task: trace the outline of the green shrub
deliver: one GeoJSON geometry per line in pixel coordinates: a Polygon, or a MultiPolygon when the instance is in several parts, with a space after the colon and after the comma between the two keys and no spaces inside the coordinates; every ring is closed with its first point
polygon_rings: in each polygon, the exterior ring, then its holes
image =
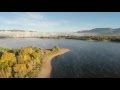
{"type": "Polygon", "coordinates": [[[21,55],[17,56],[17,60],[18,64],[22,63],[20,64],[25,63],[26,63],[30,61],[31,58],[30,55],[26,54],[19,54],[21,55]]]}
{"type": "Polygon", "coordinates": [[[20,54],[32,54],[34,52],[33,48],[29,47],[25,48],[20,48],[18,52],[20,54]]]}
{"type": "Polygon", "coordinates": [[[39,52],[37,53],[38,52],[33,52],[31,55],[32,58],[33,56],[33,59],[39,59],[40,57],[40,53],[39,52]]]}
{"type": "Polygon", "coordinates": [[[8,66],[10,66],[10,67],[16,63],[16,58],[14,53],[4,52],[1,57],[0,62],[0,64],[3,63],[8,66]]]}
{"type": "Polygon", "coordinates": [[[30,72],[33,68],[33,67],[32,63],[28,63],[26,64],[27,72],[30,72]]]}
{"type": "Polygon", "coordinates": [[[0,78],[8,78],[12,77],[12,68],[10,67],[5,67],[7,68],[0,69],[0,78]]]}
{"type": "Polygon", "coordinates": [[[59,51],[60,50],[58,46],[54,46],[52,49],[52,51],[59,51]]]}

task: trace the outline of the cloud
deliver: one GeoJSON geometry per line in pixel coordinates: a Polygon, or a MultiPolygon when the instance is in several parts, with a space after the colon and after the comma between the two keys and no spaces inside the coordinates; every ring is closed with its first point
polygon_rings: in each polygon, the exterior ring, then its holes
{"type": "Polygon", "coordinates": [[[15,15],[23,18],[32,19],[45,20],[46,18],[42,13],[38,12],[24,12],[20,13],[22,12],[15,13],[17,12],[13,13],[15,15]]]}
{"type": "Polygon", "coordinates": [[[13,12],[9,15],[14,16],[14,18],[8,18],[4,17],[0,18],[0,22],[1,24],[12,25],[24,26],[25,28],[25,26],[28,27],[40,27],[38,28],[42,27],[46,28],[47,27],[51,27],[62,24],[58,21],[53,21],[46,19],[48,18],[43,15],[43,14],[35,12],[31,13],[32,12],[22,12],[24,13],[19,12],[15,13],[17,12],[13,12]]]}
{"type": "Polygon", "coordinates": [[[4,17],[0,12],[0,24],[3,29],[9,28],[10,29],[12,28],[17,29],[32,30],[39,30],[43,31],[41,30],[48,31],[55,31],[59,29],[65,25],[69,25],[71,22],[64,19],[63,20],[61,19],[56,20],[46,17],[48,16],[44,14],[46,13],[36,12],[13,12],[9,13],[6,13],[4,17]]]}
{"type": "Polygon", "coordinates": [[[27,16],[28,17],[32,19],[45,19],[45,18],[42,14],[38,13],[33,12],[35,13],[27,12],[25,12],[25,13],[27,16]]]}

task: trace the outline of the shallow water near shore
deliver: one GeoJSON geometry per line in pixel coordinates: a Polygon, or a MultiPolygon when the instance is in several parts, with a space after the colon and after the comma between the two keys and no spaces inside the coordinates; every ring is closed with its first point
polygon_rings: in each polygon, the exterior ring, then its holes
{"type": "Polygon", "coordinates": [[[58,56],[53,59],[51,63],[52,63],[52,67],[51,78],[77,78],[75,77],[82,78],[92,78],[96,77],[100,78],[105,77],[114,77],[112,78],[120,77],[120,43],[112,42],[105,42],[87,41],[76,40],[58,39],[48,39],[30,38],[6,38],[4,39],[0,39],[0,47],[11,48],[17,48],[21,47],[34,46],[47,49],[51,48],[56,45],[62,48],[66,48],[70,49],[70,52],[68,52],[63,55],[58,56]]]}

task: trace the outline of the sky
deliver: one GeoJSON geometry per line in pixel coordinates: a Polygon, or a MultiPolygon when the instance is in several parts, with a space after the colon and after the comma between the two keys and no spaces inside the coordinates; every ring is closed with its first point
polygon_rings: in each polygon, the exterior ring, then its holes
{"type": "Polygon", "coordinates": [[[48,32],[73,32],[87,30],[95,28],[103,28],[107,27],[112,28],[120,28],[120,12],[0,12],[0,30],[19,30],[33,31],[48,32]]]}

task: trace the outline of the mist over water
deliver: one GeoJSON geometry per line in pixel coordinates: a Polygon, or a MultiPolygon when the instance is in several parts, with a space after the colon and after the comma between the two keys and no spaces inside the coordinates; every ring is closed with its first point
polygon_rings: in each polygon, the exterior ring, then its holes
{"type": "Polygon", "coordinates": [[[77,78],[75,77],[82,78],[87,78],[92,77],[92,78],[96,77],[100,78],[105,77],[114,77],[112,78],[120,77],[120,43],[110,42],[99,42],[89,41],[73,40],[69,40],[63,39],[65,40],[59,39],[48,39],[30,38],[7,38],[5,39],[0,39],[0,47],[11,48],[17,48],[21,47],[34,46],[42,48],[47,48],[45,49],[51,48],[56,45],[62,48],[66,48],[70,49],[70,52],[63,54],[65,55],[58,56],[52,60],[52,67],[51,78],[77,78]]]}

